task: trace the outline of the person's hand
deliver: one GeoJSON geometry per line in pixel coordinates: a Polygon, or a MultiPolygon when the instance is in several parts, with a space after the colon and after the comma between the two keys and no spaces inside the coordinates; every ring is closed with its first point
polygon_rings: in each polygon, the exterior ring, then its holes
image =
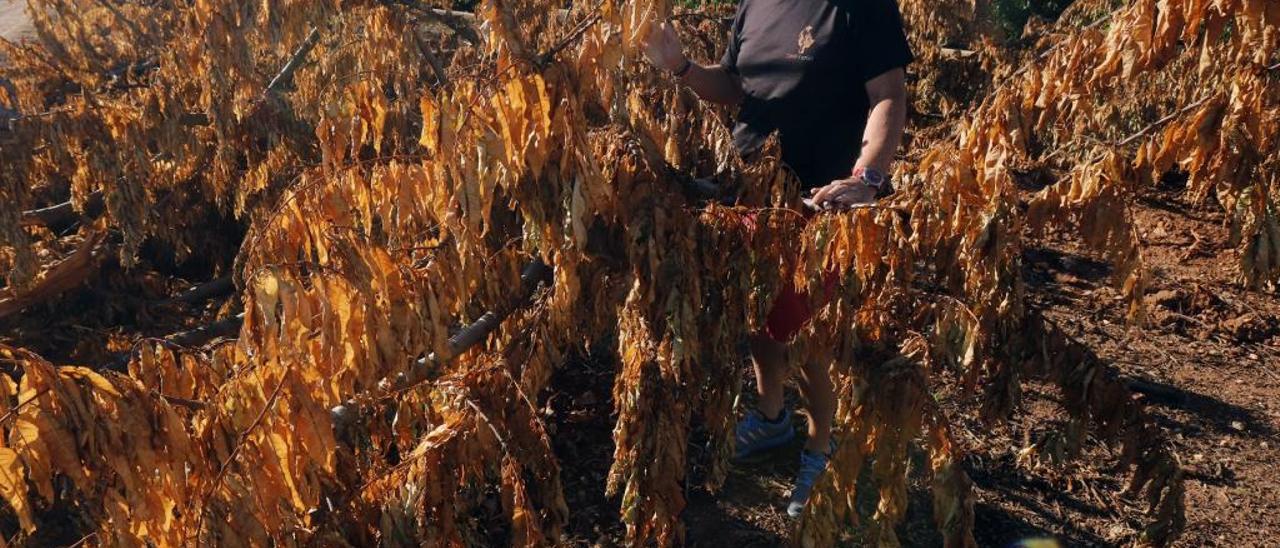
{"type": "Polygon", "coordinates": [[[848,178],[834,181],[823,187],[814,190],[811,198],[804,201],[805,205],[815,210],[822,211],[851,209],[873,204],[877,193],[877,189],[867,185],[862,179],[848,178]]]}
{"type": "Polygon", "coordinates": [[[663,21],[655,25],[651,30],[645,40],[644,47],[644,52],[649,61],[658,68],[671,72],[679,71],[686,62],[681,41],[670,22],[663,21]]]}

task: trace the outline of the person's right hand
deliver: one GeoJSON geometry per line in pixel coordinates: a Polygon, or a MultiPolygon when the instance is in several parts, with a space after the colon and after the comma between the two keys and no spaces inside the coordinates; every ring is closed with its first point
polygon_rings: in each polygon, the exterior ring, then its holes
{"type": "Polygon", "coordinates": [[[679,70],[683,67],[686,61],[681,40],[670,23],[665,21],[656,24],[650,31],[644,42],[644,52],[649,61],[658,68],[671,72],[679,70]]]}

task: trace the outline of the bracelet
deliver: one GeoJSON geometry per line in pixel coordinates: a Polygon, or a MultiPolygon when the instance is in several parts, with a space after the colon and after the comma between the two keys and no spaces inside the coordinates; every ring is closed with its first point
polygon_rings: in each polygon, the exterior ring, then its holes
{"type": "Polygon", "coordinates": [[[681,68],[676,71],[673,71],[673,75],[677,78],[681,78],[691,69],[693,64],[691,60],[686,57],[684,63],[681,68]]]}

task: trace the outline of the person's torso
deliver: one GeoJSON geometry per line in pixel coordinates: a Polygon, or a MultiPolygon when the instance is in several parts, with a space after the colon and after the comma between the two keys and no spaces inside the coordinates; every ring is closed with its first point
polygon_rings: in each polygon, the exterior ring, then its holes
{"type": "Polygon", "coordinates": [[[735,140],[744,152],[758,147],[773,129],[779,132],[785,161],[794,169],[805,187],[820,186],[848,173],[859,151],[869,105],[864,83],[858,78],[852,57],[856,28],[850,11],[853,0],[743,0],[748,2],[738,35],[737,70],[747,97],[740,112],[740,122],[735,130],[735,140]]]}

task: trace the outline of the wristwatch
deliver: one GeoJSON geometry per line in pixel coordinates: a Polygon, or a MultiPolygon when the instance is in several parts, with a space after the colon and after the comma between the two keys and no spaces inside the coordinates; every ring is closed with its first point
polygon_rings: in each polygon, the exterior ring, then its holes
{"type": "Polygon", "coordinates": [[[862,181],[866,185],[879,192],[886,182],[886,178],[884,174],[873,168],[859,166],[854,169],[851,175],[851,178],[862,181]]]}

